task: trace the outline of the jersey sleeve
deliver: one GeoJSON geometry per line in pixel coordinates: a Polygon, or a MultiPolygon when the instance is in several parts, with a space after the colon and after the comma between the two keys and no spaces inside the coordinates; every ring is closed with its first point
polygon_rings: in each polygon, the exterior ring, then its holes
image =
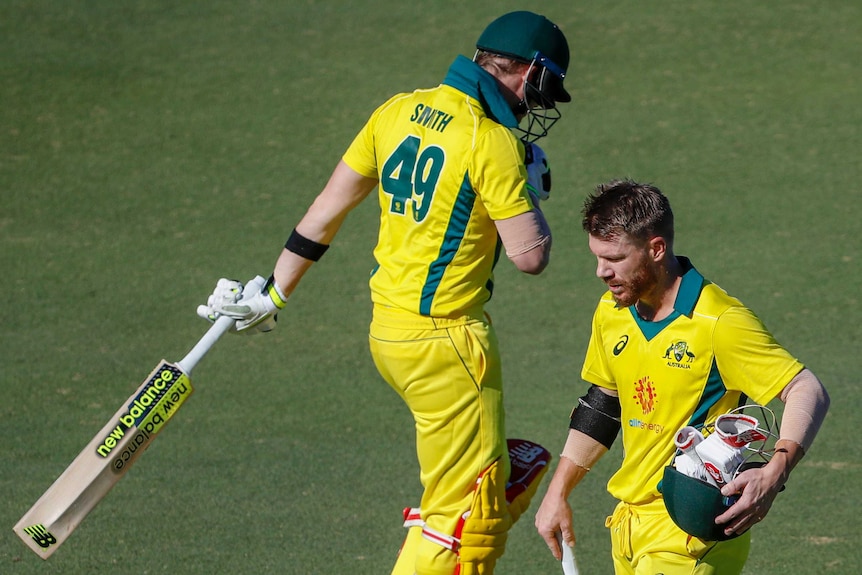
{"type": "Polygon", "coordinates": [[[395,102],[405,96],[404,94],[397,94],[375,110],[366,123],[354,139],[342,157],[343,161],[356,172],[365,177],[378,178],[378,160],[376,156],[375,139],[375,127],[383,111],[395,102]]]}
{"type": "Polygon", "coordinates": [[[522,145],[507,128],[495,124],[495,127],[481,134],[473,151],[471,162],[468,167],[471,183],[482,201],[492,220],[506,219],[531,211],[533,207],[526,188],[527,174],[523,159],[524,155],[522,145]]]}
{"type": "Polygon", "coordinates": [[[581,378],[587,382],[607,389],[616,390],[617,386],[609,367],[603,341],[601,313],[604,301],[599,304],[594,313],[591,328],[591,334],[581,374],[581,378]]]}
{"type": "Polygon", "coordinates": [[[775,398],[781,391],[804,367],[801,363],[779,344],[756,315],[746,308],[737,306],[727,310],[719,317],[714,330],[714,347],[716,364],[727,388],[741,391],[761,405],[765,405],[775,398]]]}
{"type": "Polygon", "coordinates": [[[377,172],[376,159],[372,142],[373,140],[372,120],[370,119],[354,139],[343,156],[342,159],[347,165],[362,176],[377,178],[377,172]]]}

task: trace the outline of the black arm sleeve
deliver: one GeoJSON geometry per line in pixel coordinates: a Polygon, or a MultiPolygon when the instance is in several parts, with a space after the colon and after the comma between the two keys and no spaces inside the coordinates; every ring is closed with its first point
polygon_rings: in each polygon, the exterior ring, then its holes
{"type": "Polygon", "coordinates": [[[609,449],[615,440],[621,428],[621,409],[619,398],[611,396],[601,391],[598,386],[592,385],[586,394],[578,399],[578,405],[573,409],[569,427],[585,434],[595,439],[609,449]]]}

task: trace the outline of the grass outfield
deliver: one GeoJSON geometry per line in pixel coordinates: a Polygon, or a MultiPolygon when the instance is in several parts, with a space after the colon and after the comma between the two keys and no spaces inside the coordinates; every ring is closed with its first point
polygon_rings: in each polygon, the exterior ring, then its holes
{"type": "MultiPolygon", "coordinates": [[[[0,500],[0,572],[6,574],[211,573],[387,574],[403,535],[399,509],[416,502],[420,491],[410,415],[373,369],[365,342],[370,309],[367,285],[377,208],[368,201],[351,215],[328,255],[307,276],[269,336],[224,339],[194,372],[197,391],[147,454],[47,563],[18,542],[11,528],[162,357],[179,360],[207,327],[194,312],[220,276],[268,275],[282,243],[372,109],[392,93],[438,84],[455,54],[470,54],[483,25],[504,11],[524,7],[511,1],[447,2],[295,2],[12,0],[0,4],[0,265],[6,286],[0,312],[0,500]]],[[[654,182],[668,194],[677,213],[677,252],[691,257],[703,273],[753,308],[782,342],[822,378],[834,400],[824,428],[765,522],[756,528],[746,575],[852,574],[862,562],[860,521],[855,511],[862,458],[854,430],[860,411],[858,344],[862,345],[859,311],[862,119],[862,6],[848,2],[581,2],[559,0],[536,7],[560,25],[570,40],[573,57],[567,84],[575,99],[543,145],[552,161],[555,188],[545,209],[555,234],[553,265],[540,277],[524,277],[502,261],[491,311],[504,350],[509,434],[538,441],[556,453],[562,445],[571,406],[586,387],[578,377],[594,305],[603,290],[578,222],[582,198],[598,183],[619,175],[654,182]]],[[[589,575],[612,572],[604,519],[614,505],[603,484],[621,457],[617,446],[573,494],[580,566],[589,575]]],[[[531,524],[535,505],[514,529],[499,575],[556,574],[558,568],[531,524]]]]}

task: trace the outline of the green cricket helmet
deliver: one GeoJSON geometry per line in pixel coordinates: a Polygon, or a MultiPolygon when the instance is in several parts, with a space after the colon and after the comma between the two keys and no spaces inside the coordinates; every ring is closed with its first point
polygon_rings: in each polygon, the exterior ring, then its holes
{"type": "Polygon", "coordinates": [[[529,118],[527,129],[520,129],[524,134],[525,141],[533,141],[544,136],[561,115],[556,106],[556,102],[571,102],[571,97],[563,85],[570,59],[569,45],[560,28],[544,16],[527,11],[514,11],[499,17],[488,25],[477,41],[477,50],[499,55],[528,64],[536,69],[535,73],[530,73],[524,89],[525,97],[516,111],[526,114],[529,118]]]}
{"type": "Polygon", "coordinates": [[[725,525],[715,525],[715,518],[725,512],[736,500],[724,496],[716,486],[682,473],[670,465],[665,468],[660,488],[668,514],[678,527],[689,534],[707,541],[724,541],[738,536],[739,534],[724,535],[725,525]]]}
{"type": "MultiPolygon", "coordinates": [[[[725,525],[715,525],[715,518],[722,514],[737,501],[738,496],[724,496],[717,486],[680,472],[672,464],[664,468],[663,478],[659,486],[668,514],[678,527],[689,534],[708,541],[722,541],[738,537],[739,533],[724,535],[725,525]]],[[[755,422],[755,427],[760,433],[757,439],[750,441],[745,449],[747,454],[744,461],[736,470],[735,476],[747,470],[766,465],[771,458],[774,451],[774,445],[779,436],[777,431],[779,427],[776,416],[770,408],[757,404],[748,404],[731,410],[728,415],[744,415],[755,422]]],[[[704,427],[704,432],[708,435],[714,431],[714,423],[704,427]]],[[[783,485],[779,491],[785,490],[783,485]]]]}

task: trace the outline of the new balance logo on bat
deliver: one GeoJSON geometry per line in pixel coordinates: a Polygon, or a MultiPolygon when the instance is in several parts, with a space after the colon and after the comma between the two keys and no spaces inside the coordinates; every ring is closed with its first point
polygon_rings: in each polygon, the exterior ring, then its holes
{"type": "MultiPolygon", "coordinates": [[[[157,431],[163,422],[154,411],[160,404],[167,393],[176,387],[183,375],[179,369],[165,363],[152,378],[144,388],[128,406],[128,411],[118,419],[117,425],[96,449],[96,453],[101,457],[106,458],[130,429],[139,426],[150,417],[158,420],[152,422],[150,432],[157,431]]],[[[175,400],[186,393],[187,389],[181,389],[175,400]]],[[[173,406],[169,404],[168,413],[173,406]]]]}
{"type": "Polygon", "coordinates": [[[41,524],[37,524],[25,528],[24,530],[41,548],[48,548],[53,544],[57,543],[56,538],[41,524]]]}

